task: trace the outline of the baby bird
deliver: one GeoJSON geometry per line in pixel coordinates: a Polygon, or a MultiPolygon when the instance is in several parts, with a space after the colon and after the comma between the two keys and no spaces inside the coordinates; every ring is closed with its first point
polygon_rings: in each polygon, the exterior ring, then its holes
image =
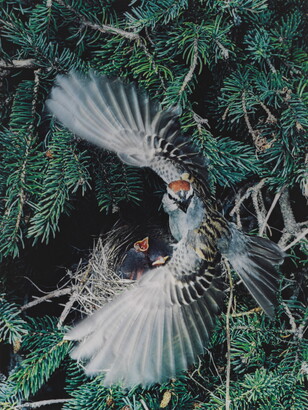
{"type": "Polygon", "coordinates": [[[153,238],[149,241],[149,236],[143,239],[134,243],[133,247],[126,254],[120,268],[120,276],[125,279],[135,280],[139,280],[142,276],[144,274],[151,269],[165,264],[172,254],[172,247],[160,240],[153,238]]]}

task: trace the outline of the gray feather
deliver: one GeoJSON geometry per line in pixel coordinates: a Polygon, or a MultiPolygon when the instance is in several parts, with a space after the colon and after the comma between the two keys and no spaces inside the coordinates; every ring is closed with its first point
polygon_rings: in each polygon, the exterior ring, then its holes
{"type": "Polygon", "coordinates": [[[74,348],[71,354],[74,359],[86,361],[85,370],[90,376],[101,372],[105,373],[104,385],[108,386],[122,381],[123,386],[128,387],[138,384],[145,386],[157,382],[163,382],[185,370],[196,361],[198,355],[202,354],[207,342],[222,300],[223,292],[216,288],[216,279],[213,275],[213,284],[202,290],[197,291],[193,288],[198,281],[199,275],[195,273],[195,280],[192,272],[203,272],[203,262],[187,247],[185,242],[181,241],[169,263],[148,273],[131,289],[122,294],[93,315],[83,321],[67,334],[66,339],[82,341],[74,348]],[[182,264],[187,265],[188,276],[180,273],[182,264]],[[182,292],[185,287],[188,291],[190,298],[189,303],[182,292]]]}
{"type": "Polygon", "coordinates": [[[238,230],[234,224],[229,223],[229,234],[221,238],[218,242],[218,248],[222,254],[227,258],[236,272],[237,272],[252,295],[268,316],[274,317],[275,307],[277,303],[277,295],[279,284],[279,277],[275,266],[282,263],[285,255],[278,245],[265,238],[249,236],[238,230]]]}
{"type": "MultiPolygon", "coordinates": [[[[162,109],[158,103],[150,101],[148,95],[140,91],[132,84],[126,85],[119,80],[111,80],[103,76],[99,77],[92,74],[86,77],[72,71],[69,75],[59,75],[53,88],[50,97],[46,103],[49,110],[65,127],[80,137],[100,147],[117,153],[124,162],[128,164],[141,167],[146,166],[151,166],[151,162],[155,156],[155,149],[144,144],[146,135],[162,135],[166,140],[174,138],[174,124],[177,119],[178,112],[173,109],[162,109]]],[[[180,130],[177,126],[176,136],[180,130]]]]}

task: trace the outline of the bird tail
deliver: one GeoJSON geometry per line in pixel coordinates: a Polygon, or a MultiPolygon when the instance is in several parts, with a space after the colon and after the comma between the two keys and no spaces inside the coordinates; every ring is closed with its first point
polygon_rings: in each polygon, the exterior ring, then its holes
{"type": "Polygon", "coordinates": [[[66,75],[59,75],[56,80],[56,86],[52,89],[50,97],[46,103],[49,110],[64,126],[80,137],[102,148],[117,153],[123,162],[139,167],[148,166],[154,155],[153,144],[147,144],[145,136],[153,136],[158,135],[166,141],[172,141],[177,136],[179,128],[174,126],[180,113],[175,109],[162,109],[159,103],[151,101],[145,92],[140,92],[134,84],[125,84],[119,80],[111,80],[104,76],[97,76],[92,72],[86,77],[73,71],[66,75]]]}
{"type": "Polygon", "coordinates": [[[226,240],[226,238],[219,240],[219,248],[221,252],[229,261],[233,268],[239,275],[253,297],[269,317],[274,318],[275,308],[277,304],[277,294],[279,286],[279,275],[275,267],[283,262],[285,254],[275,243],[265,238],[249,236],[244,234],[236,229],[237,228],[230,223],[231,231],[231,237],[226,240]]]}

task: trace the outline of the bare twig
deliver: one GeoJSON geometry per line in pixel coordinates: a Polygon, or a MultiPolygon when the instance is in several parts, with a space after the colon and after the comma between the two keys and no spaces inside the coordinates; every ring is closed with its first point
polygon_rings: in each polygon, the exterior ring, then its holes
{"type": "Polygon", "coordinates": [[[263,178],[262,180],[255,185],[251,187],[249,187],[243,196],[239,196],[239,199],[236,200],[233,208],[230,212],[230,216],[233,216],[236,212],[238,215],[241,206],[244,201],[251,196],[254,192],[256,193],[260,191],[263,187],[266,181],[266,178],[263,178]]]}
{"type": "Polygon", "coordinates": [[[202,389],[208,393],[210,394],[214,394],[212,392],[199,382],[193,377],[194,372],[193,374],[188,373],[189,378],[202,389]]]}
{"type": "Polygon", "coordinates": [[[75,287],[74,291],[72,293],[61,314],[57,325],[58,328],[62,327],[63,324],[73,305],[77,299],[85,284],[89,275],[91,270],[91,266],[89,262],[86,270],[85,271],[78,287],[75,287]]]}
{"type": "Polygon", "coordinates": [[[280,197],[284,188],[281,191],[277,192],[274,198],[270,208],[268,212],[259,231],[259,235],[262,236],[263,234],[269,219],[280,197]]]}
{"type": "Polygon", "coordinates": [[[303,322],[302,325],[301,325],[297,327],[296,322],[288,306],[284,303],[282,303],[282,304],[289,319],[289,321],[291,328],[291,333],[293,333],[297,338],[301,340],[303,337],[304,333],[304,329],[306,321],[303,322]]]}
{"type": "Polygon", "coordinates": [[[291,234],[295,234],[299,231],[290,202],[289,190],[285,189],[282,193],[281,198],[280,196],[279,202],[283,219],[284,221],[284,225],[287,232],[291,234]]]}
{"type": "Polygon", "coordinates": [[[48,294],[34,300],[21,307],[21,311],[24,311],[33,307],[50,299],[63,296],[64,295],[70,294],[72,291],[71,287],[67,288],[61,289],[58,289],[53,291],[49,293],[48,294]]]}
{"type": "Polygon", "coordinates": [[[256,140],[257,142],[258,135],[251,125],[248,115],[246,104],[246,91],[243,91],[242,96],[242,108],[244,113],[244,117],[248,130],[251,135],[255,144],[256,140]]]}
{"type": "Polygon", "coordinates": [[[44,406],[48,406],[57,404],[64,403],[72,401],[72,399],[52,399],[50,400],[46,400],[35,402],[30,402],[21,404],[14,407],[16,409],[24,409],[28,408],[30,409],[39,408],[44,406]]]}
{"type": "Polygon", "coordinates": [[[140,402],[143,407],[145,410],[149,410],[149,409],[144,400],[142,399],[141,398],[140,402]]]}
{"type": "Polygon", "coordinates": [[[254,308],[246,312],[233,313],[231,316],[234,317],[240,317],[256,313],[262,312],[262,308],[258,307],[257,307],[255,308],[254,308]]]}
{"type": "Polygon", "coordinates": [[[230,288],[229,298],[228,303],[226,317],[226,328],[227,350],[227,355],[226,378],[226,398],[225,402],[226,410],[229,410],[231,402],[230,397],[230,384],[231,362],[231,344],[230,323],[231,311],[233,300],[233,284],[230,267],[227,261],[225,261],[225,265],[226,267],[229,280],[230,288]]]}
{"type": "Polygon", "coordinates": [[[229,50],[222,45],[217,39],[214,40],[218,46],[221,50],[223,58],[226,60],[229,58],[229,50]]]}
{"type": "Polygon", "coordinates": [[[211,128],[210,127],[208,119],[204,118],[197,114],[192,110],[191,111],[193,114],[193,118],[197,125],[198,130],[201,134],[202,126],[204,126],[204,124],[207,128],[211,128]]]}
{"type": "MultiPolygon", "coordinates": [[[[211,361],[214,368],[216,372],[216,376],[220,379],[220,383],[223,384],[223,377],[222,379],[221,373],[218,368],[214,360],[213,355],[213,354],[210,350],[206,348],[207,349],[205,349],[210,358],[210,362],[211,361]]],[[[201,366],[201,362],[199,358],[200,363],[199,366],[200,368],[201,366]]],[[[205,380],[204,377],[203,379],[205,380]]]]}
{"type": "Polygon", "coordinates": [[[184,91],[188,84],[191,80],[192,78],[197,65],[198,59],[198,40],[197,36],[194,40],[194,51],[193,60],[191,64],[190,68],[184,79],[183,83],[179,92],[179,95],[181,95],[184,91]]]}
{"type": "MultiPolygon", "coordinates": [[[[126,31],[122,29],[102,24],[91,23],[91,22],[82,17],[82,21],[83,25],[92,29],[95,30],[99,31],[103,33],[107,33],[112,34],[119,35],[130,40],[140,40],[140,38],[139,34],[131,32],[126,31]]],[[[60,0],[55,0],[58,1],[60,0]]]]}
{"type": "Polygon", "coordinates": [[[19,60],[14,59],[9,62],[7,62],[1,59],[0,62],[0,68],[31,68],[35,67],[36,64],[34,59],[30,58],[29,59],[19,60]]]}
{"type": "Polygon", "coordinates": [[[290,200],[289,193],[288,189],[285,189],[282,194],[279,200],[279,203],[283,220],[284,222],[284,226],[283,233],[279,241],[279,245],[283,248],[287,248],[288,249],[304,237],[307,233],[306,229],[308,222],[302,223],[298,223],[295,218],[291,205],[290,200]],[[286,245],[292,238],[296,238],[290,245],[286,247],[286,245]],[[304,229],[300,228],[304,227],[304,229]]]}
{"type": "Polygon", "coordinates": [[[277,72],[276,69],[269,58],[267,58],[266,61],[269,67],[272,72],[272,73],[276,73],[277,72]]]}
{"type": "Polygon", "coordinates": [[[230,106],[228,106],[225,110],[222,117],[222,120],[225,121],[229,112],[230,108],[230,106]]]}
{"type": "Polygon", "coordinates": [[[263,199],[262,194],[260,189],[258,190],[253,190],[251,194],[252,200],[256,213],[259,230],[260,230],[264,223],[264,221],[266,217],[266,210],[263,199]]]}
{"type": "Polygon", "coordinates": [[[308,228],[307,228],[302,231],[302,232],[298,234],[294,240],[288,245],[283,248],[284,251],[286,251],[292,247],[298,242],[304,238],[308,235],[308,228]]]}
{"type": "Polygon", "coordinates": [[[277,118],[273,115],[267,106],[260,100],[258,100],[258,102],[267,114],[268,116],[266,122],[269,123],[275,123],[277,122],[277,118]]]}

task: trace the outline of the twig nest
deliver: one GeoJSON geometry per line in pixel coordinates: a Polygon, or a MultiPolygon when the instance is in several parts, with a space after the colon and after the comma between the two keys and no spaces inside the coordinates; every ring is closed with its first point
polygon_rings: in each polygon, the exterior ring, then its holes
{"type": "Polygon", "coordinates": [[[150,224],[145,227],[133,227],[120,221],[118,221],[108,233],[103,237],[98,239],[94,245],[89,261],[86,265],[81,262],[73,275],[75,284],[76,299],[81,313],[88,315],[92,313],[114,298],[118,294],[122,292],[129,287],[134,285],[135,281],[121,278],[120,273],[120,267],[128,249],[132,247],[135,242],[141,239],[145,236],[152,238],[163,238],[168,243],[172,242],[171,236],[159,226],[150,224]]]}

